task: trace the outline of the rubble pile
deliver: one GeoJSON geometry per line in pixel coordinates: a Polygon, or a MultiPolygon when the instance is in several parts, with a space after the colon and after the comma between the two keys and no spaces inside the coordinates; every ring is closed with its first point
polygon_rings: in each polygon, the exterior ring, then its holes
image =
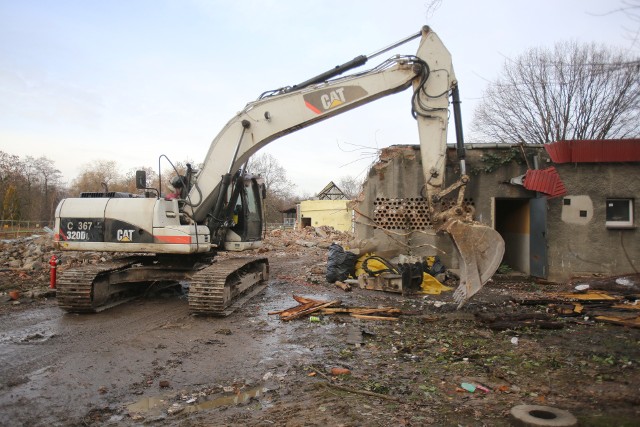
{"type": "Polygon", "coordinates": [[[53,250],[52,240],[50,236],[46,235],[37,235],[26,238],[0,241],[0,266],[4,269],[20,269],[30,271],[39,271],[45,269],[53,250]]]}
{"type": "Polygon", "coordinates": [[[353,238],[352,233],[339,231],[330,226],[320,226],[318,227],[306,227],[300,230],[288,229],[275,229],[266,233],[263,246],[265,250],[281,250],[285,249],[298,251],[301,248],[308,248],[317,247],[323,249],[327,249],[332,243],[336,242],[344,246],[353,238]]]}
{"type": "MultiPolygon", "coordinates": [[[[89,263],[93,264],[104,262],[120,254],[101,252],[64,252],[54,250],[52,235],[47,234],[31,236],[24,238],[0,241],[0,292],[4,292],[14,289],[26,290],[36,288],[46,288],[49,283],[50,266],[49,262],[53,254],[59,259],[58,272],[82,264],[89,263]]],[[[338,231],[328,225],[319,227],[307,227],[301,230],[275,229],[266,233],[263,245],[257,252],[262,253],[270,253],[274,256],[285,257],[289,254],[298,254],[302,251],[311,252],[315,255],[323,256],[331,243],[337,242],[344,245],[352,238],[351,233],[338,231]]],[[[309,275],[324,275],[324,268],[310,267],[309,275]]]]}
{"type": "Polygon", "coordinates": [[[4,240],[0,241],[0,291],[6,291],[12,289],[20,289],[24,290],[24,285],[28,282],[33,283],[33,287],[41,285],[44,287],[48,284],[49,270],[49,260],[53,252],[53,244],[51,236],[47,235],[35,235],[29,237],[11,240],[4,240]]]}
{"type": "Polygon", "coordinates": [[[50,274],[50,258],[55,254],[59,263],[57,267],[59,273],[65,269],[85,263],[99,263],[111,258],[114,254],[93,252],[63,252],[54,250],[52,235],[44,234],[17,239],[5,240],[0,240],[0,293],[13,289],[18,289],[23,291],[48,287],[50,274]]]}

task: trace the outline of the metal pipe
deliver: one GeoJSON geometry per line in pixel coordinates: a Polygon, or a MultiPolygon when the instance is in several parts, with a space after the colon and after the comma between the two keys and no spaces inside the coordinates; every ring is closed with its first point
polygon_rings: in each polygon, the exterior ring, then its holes
{"type": "Polygon", "coordinates": [[[233,171],[233,166],[236,160],[239,150],[240,147],[242,143],[243,137],[246,131],[250,126],[251,125],[249,121],[245,119],[241,122],[243,128],[237,145],[232,159],[230,165],[228,173],[231,174],[235,171],[233,171]]]}
{"type": "Polygon", "coordinates": [[[415,34],[409,36],[403,39],[377,51],[368,55],[368,56],[365,58],[370,59],[383,53],[393,49],[399,46],[417,38],[421,36],[422,35],[422,31],[415,34]]]}
{"type": "Polygon", "coordinates": [[[341,65],[339,65],[329,70],[287,89],[286,92],[290,92],[304,88],[313,84],[321,83],[331,78],[339,75],[349,70],[363,65],[370,59],[381,54],[397,47],[421,36],[422,32],[418,32],[373,53],[367,56],[363,55],[360,55],[349,61],[341,65]]]}
{"type": "Polygon", "coordinates": [[[452,100],[456,138],[457,155],[459,160],[460,160],[461,172],[462,175],[466,174],[465,153],[464,141],[462,123],[459,90],[457,82],[453,87],[452,94],[452,100]]]}
{"type": "Polygon", "coordinates": [[[323,82],[331,78],[341,74],[353,68],[359,67],[367,62],[368,58],[364,55],[360,55],[349,61],[341,65],[339,65],[331,69],[303,82],[293,86],[286,91],[288,92],[301,89],[314,84],[323,82]]]}

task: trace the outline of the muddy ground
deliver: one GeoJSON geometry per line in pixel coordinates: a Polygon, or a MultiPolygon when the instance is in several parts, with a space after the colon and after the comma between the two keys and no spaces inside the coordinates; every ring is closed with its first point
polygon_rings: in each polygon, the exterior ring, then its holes
{"type": "MultiPolygon", "coordinates": [[[[290,245],[289,249],[272,248],[268,253],[272,273],[267,289],[227,318],[190,317],[185,296],[174,290],[158,291],[95,315],[66,314],[58,308],[54,297],[26,298],[0,303],[0,426],[131,426],[135,425],[198,426],[510,426],[509,409],[518,404],[546,405],[571,411],[584,426],[640,426],[640,329],[595,321],[590,315],[554,316],[545,300],[551,291],[572,290],[572,285],[540,284],[529,278],[498,277],[460,310],[456,310],[450,293],[408,296],[357,289],[347,293],[323,280],[321,273],[326,261],[326,248],[290,245]],[[340,299],[344,306],[392,306],[404,310],[398,321],[362,320],[342,315],[325,315],[311,321],[308,316],[286,322],[268,313],[297,305],[292,294],[324,300],[340,299]],[[347,368],[351,374],[332,375],[331,368],[347,368]],[[461,388],[462,382],[480,386],[472,393],[461,388]],[[518,303],[527,298],[541,299],[538,304],[518,303]]],[[[36,282],[27,275],[5,270],[0,277],[4,288],[45,289],[41,275],[36,282]]]]}

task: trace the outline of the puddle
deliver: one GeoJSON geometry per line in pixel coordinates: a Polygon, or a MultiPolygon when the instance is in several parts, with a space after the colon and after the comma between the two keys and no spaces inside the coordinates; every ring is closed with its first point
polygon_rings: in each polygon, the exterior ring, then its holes
{"type": "Polygon", "coordinates": [[[229,394],[196,403],[190,403],[186,402],[174,403],[170,408],[169,400],[172,400],[167,397],[145,397],[134,403],[127,405],[127,410],[131,413],[143,413],[163,411],[171,411],[176,412],[184,410],[184,412],[189,413],[235,405],[245,403],[254,398],[258,398],[269,390],[267,387],[259,386],[234,394],[229,394]]]}
{"type": "Polygon", "coordinates": [[[240,393],[227,396],[223,396],[210,400],[206,400],[202,402],[185,407],[185,412],[195,412],[203,410],[207,410],[244,403],[253,398],[258,398],[269,389],[262,387],[256,387],[240,393]]]}
{"type": "Polygon", "coordinates": [[[148,412],[152,410],[160,407],[167,402],[165,399],[158,397],[146,397],[134,403],[127,406],[128,411],[131,412],[141,413],[142,412],[148,412]]]}

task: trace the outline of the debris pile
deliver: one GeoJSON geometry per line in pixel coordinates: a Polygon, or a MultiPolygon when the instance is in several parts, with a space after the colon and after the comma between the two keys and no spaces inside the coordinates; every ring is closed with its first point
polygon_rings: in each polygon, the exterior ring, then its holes
{"type": "Polygon", "coordinates": [[[12,240],[4,240],[0,241],[0,267],[4,271],[13,270],[38,271],[47,269],[46,267],[53,250],[53,246],[51,237],[47,235],[38,235],[30,237],[12,240]]]}
{"type": "Polygon", "coordinates": [[[309,227],[309,226],[299,230],[291,229],[275,229],[266,233],[263,245],[262,251],[283,251],[298,251],[302,248],[313,248],[328,249],[331,244],[337,242],[343,245],[347,244],[353,237],[352,233],[337,230],[330,226],[309,227]]]}
{"type": "Polygon", "coordinates": [[[53,240],[51,235],[45,234],[16,239],[0,240],[0,292],[5,292],[15,289],[24,291],[40,289],[46,289],[49,284],[50,267],[49,262],[53,254],[59,259],[58,272],[82,264],[89,263],[94,264],[104,262],[112,258],[115,254],[94,252],[66,252],[56,251],[53,246],[53,240]]]}
{"type": "Polygon", "coordinates": [[[388,320],[397,321],[399,315],[402,314],[402,310],[392,307],[347,307],[343,306],[341,301],[337,300],[327,301],[317,300],[294,295],[292,296],[299,304],[293,308],[268,313],[271,315],[279,315],[281,320],[286,321],[295,319],[315,313],[327,315],[336,314],[348,314],[352,317],[365,320],[388,320]]]}

